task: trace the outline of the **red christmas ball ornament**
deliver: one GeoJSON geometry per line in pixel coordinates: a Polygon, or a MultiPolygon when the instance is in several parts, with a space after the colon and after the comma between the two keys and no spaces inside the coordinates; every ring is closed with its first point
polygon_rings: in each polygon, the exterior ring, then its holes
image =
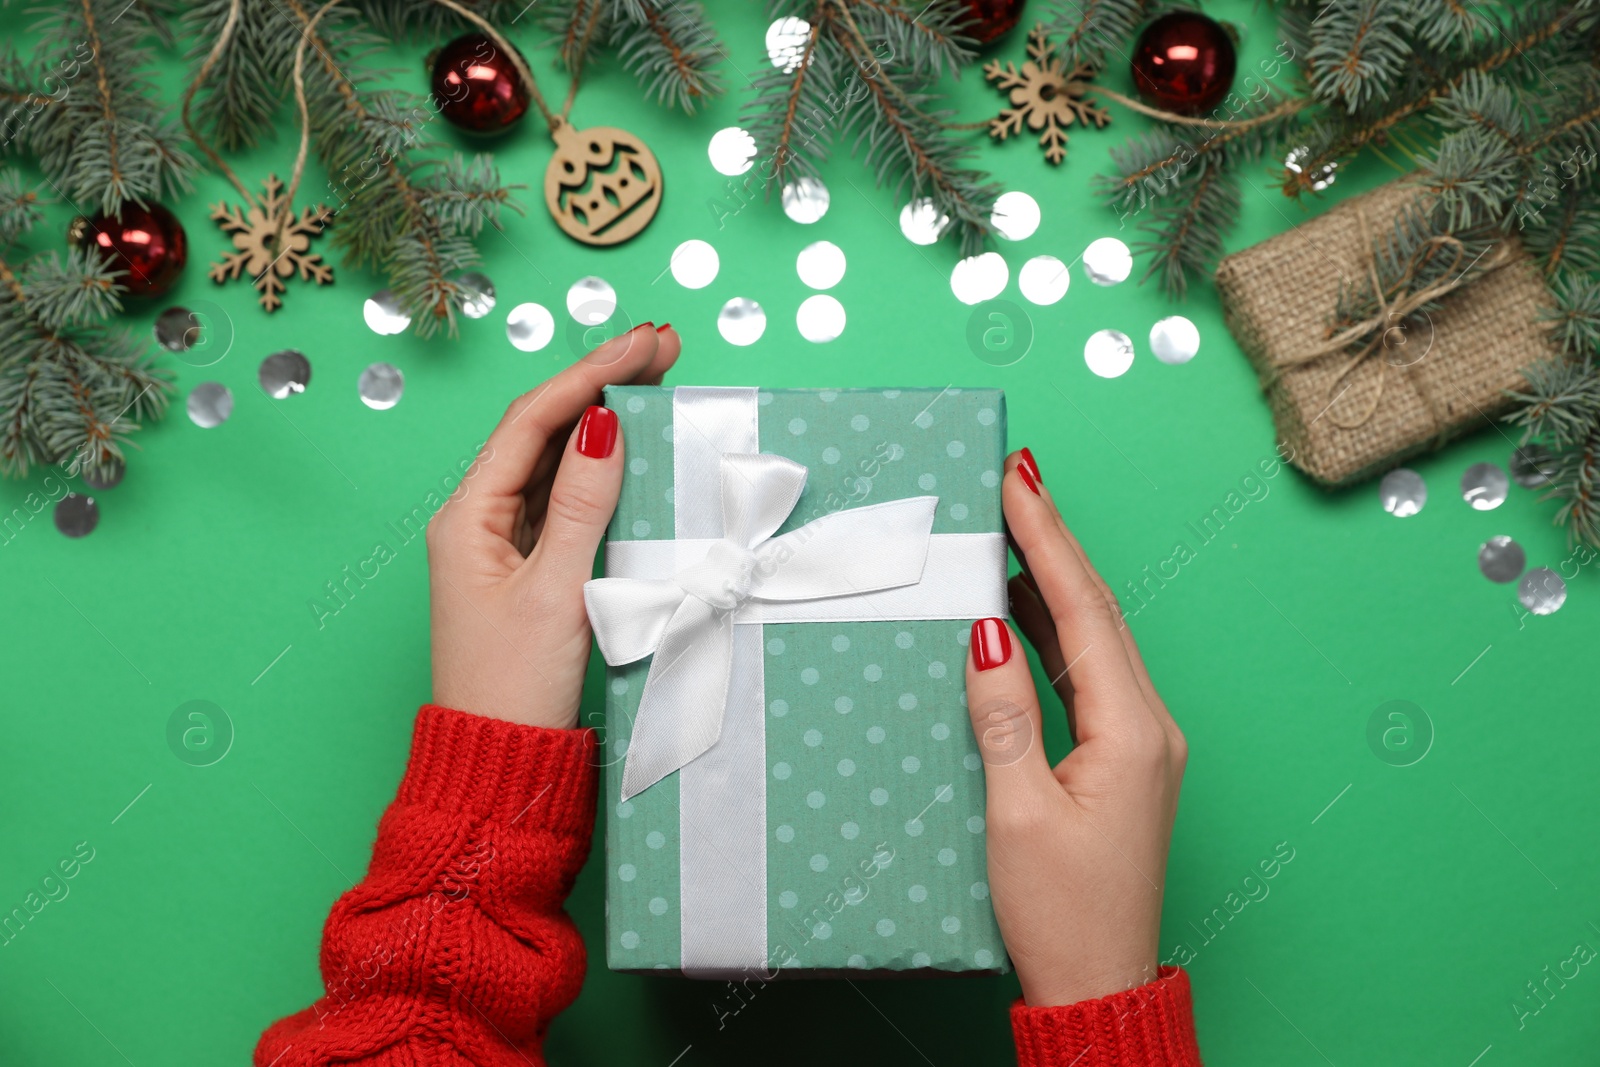
{"type": "Polygon", "coordinates": [[[1024,0],[964,0],[963,6],[967,8],[970,18],[963,28],[966,35],[983,45],[992,43],[1013,29],[1018,24],[1024,0]]]}
{"type": "Polygon", "coordinates": [[[472,33],[455,39],[441,49],[434,58],[431,79],[432,94],[441,114],[456,127],[469,132],[486,135],[501,133],[517,123],[526,112],[529,104],[529,92],[510,57],[484,34],[472,33]]]}
{"type": "Polygon", "coordinates": [[[187,237],[181,223],[168,209],[155,202],[144,208],[130,201],[115,215],[100,214],[75,219],[69,232],[69,240],[78,247],[95,248],[112,267],[122,272],[118,280],[130,297],[159,297],[172,288],[184,268],[187,258],[187,237]]]}
{"type": "Polygon", "coordinates": [[[1236,72],[1236,51],[1232,37],[1220,23],[1196,11],[1175,11],[1152,21],[1143,31],[1136,44],[1131,63],[1134,83],[1145,102],[1172,112],[1192,114],[1208,110],[1223,100],[1230,90],[1236,72]]]}

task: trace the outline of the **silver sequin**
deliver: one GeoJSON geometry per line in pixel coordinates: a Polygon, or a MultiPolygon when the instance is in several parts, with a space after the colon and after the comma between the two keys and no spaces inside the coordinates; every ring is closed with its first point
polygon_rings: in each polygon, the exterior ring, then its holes
{"type": "Polygon", "coordinates": [[[550,311],[538,303],[529,302],[518,305],[508,314],[506,330],[508,339],[513,346],[520,350],[530,352],[540,351],[550,343],[555,331],[554,319],[550,311]]]}
{"type": "Polygon", "coordinates": [[[842,279],[846,271],[847,263],[844,251],[830,241],[817,241],[803,248],[796,258],[796,271],[801,281],[810,288],[820,290],[830,289],[842,279]]]}
{"type": "Polygon", "coordinates": [[[188,415],[195,424],[203,428],[213,428],[224,422],[230,417],[233,407],[233,398],[230,390],[219,382],[201,382],[189,394],[186,406],[188,415]]]}
{"type": "Polygon", "coordinates": [[[1497,583],[1506,583],[1516,580],[1523,572],[1526,562],[1525,553],[1522,547],[1508,535],[1496,535],[1481,545],[1478,554],[1478,565],[1484,576],[1497,583]]]}
{"type": "Polygon", "coordinates": [[[93,497],[68,492],[57,504],[54,510],[54,522],[59,532],[70,538],[80,538],[90,533],[96,528],[99,517],[98,507],[93,497]]]}
{"type": "Polygon", "coordinates": [[[308,360],[301,352],[294,350],[282,350],[265,357],[259,367],[258,378],[262,390],[273,399],[283,399],[293,394],[305,392],[311,377],[311,367],[308,360]]]}
{"type": "Polygon", "coordinates": [[[1111,237],[1094,240],[1083,252],[1083,265],[1088,276],[1096,285],[1109,286],[1119,284],[1127,279],[1132,270],[1132,256],[1127,246],[1119,239],[1111,237]]]}
{"type": "Polygon", "coordinates": [[[720,260],[715,248],[707,242],[699,239],[683,241],[673,252],[670,262],[671,273],[676,281],[687,289],[698,290],[710,285],[718,275],[720,268],[720,260]]]}
{"type": "Polygon", "coordinates": [[[726,302],[719,313],[717,323],[720,335],[730,343],[739,346],[747,346],[758,341],[764,332],[766,324],[766,314],[758,302],[744,297],[736,297],[726,302]]]}
{"type": "Polygon", "coordinates": [[[911,201],[902,207],[899,217],[899,225],[903,235],[914,244],[923,246],[935,244],[949,226],[949,217],[938,212],[931,198],[923,197],[911,201]]]}
{"type": "Polygon", "coordinates": [[[962,303],[972,305],[998,297],[1004,290],[1009,280],[1009,269],[1003,257],[994,252],[985,252],[978,255],[964,258],[958,262],[952,270],[950,282],[952,292],[962,303]]]}
{"type": "Polygon", "coordinates": [[[404,387],[403,373],[394,365],[384,362],[370,364],[361,374],[358,381],[359,396],[367,406],[376,410],[386,410],[396,405],[401,398],[404,387]]]}
{"type": "Polygon", "coordinates": [[[116,487],[123,480],[126,468],[124,460],[114,456],[109,458],[105,464],[96,468],[85,468],[82,472],[82,479],[87,487],[98,490],[107,490],[116,487]]]}
{"type": "Polygon", "coordinates": [[[486,317],[496,306],[496,291],[492,280],[481,272],[468,272],[458,276],[457,283],[461,290],[462,302],[462,312],[467,318],[476,319],[486,317]]]}
{"type": "Polygon", "coordinates": [[[1557,472],[1557,460],[1553,453],[1539,445],[1529,445],[1514,449],[1509,464],[1512,478],[1521,486],[1528,488],[1538,488],[1546,485],[1557,472]]]}
{"type": "Polygon", "coordinates": [[[201,320],[186,307],[173,307],[162,312],[156,320],[153,329],[156,340],[164,348],[173,352],[184,352],[198,344],[202,333],[201,320]]]}
{"type": "Polygon", "coordinates": [[[798,330],[805,339],[817,343],[830,342],[838,338],[844,330],[846,322],[845,309],[835,297],[824,293],[814,295],[803,301],[797,312],[796,321],[798,330]]]}
{"type": "Polygon", "coordinates": [[[1424,508],[1428,495],[1425,481],[1419,473],[1409,468],[1398,468],[1385,475],[1380,484],[1380,499],[1385,511],[1399,518],[1414,516],[1424,508]]]}
{"type": "Polygon", "coordinates": [[[742,128],[735,126],[723,128],[713,135],[708,145],[708,156],[713,167],[717,172],[726,176],[736,176],[746,173],[753,165],[758,147],[752,135],[742,128]]]}
{"type": "MultiPolygon", "coordinates": [[[[1330,162],[1322,167],[1311,183],[1312,191],[1322,191],[1336,181],[1337,162],[1330,162]]],[[[1310,153],[1309,146],[1299,146],[1290,151],[1284,161],[1285,169],[1297,174],[1302,172],[1304,162],[1310,153]]]]}
{"type": "Polygon", "coordinates": [[[1119,330],[1103,329],[1092,335],[1085,344],[1084,359],[1090,370],[1101,377],[1114,378],[1122,375],[1130,368],[1134,358],[1134,349],[1130,338],[1119,330]]]}
{"type": "Polygon", "coordinates": [[[1188,362],[1197,354],[1200,343],[1199,331],[1192,321],[1182,316],[1171,316],[1160,320],[1151,328],[1149,340],[1151,348],[1157,359],[1166,364],[1182,364],[1188,362]]]}
{"type": "Polygon", "coordinates": [[[1013,190],[1005,193],[997,198],[990,220],[991,226],[1001,238],[1012,241],[1019,241],[1031,236],[1036,232],[1041,220],[1041,212],[1037,201],[1027,193],[1013,190]]]}
{"type": "Polygon", "coordinates": [[[1051,255],[1039,255],[1026,261],[1018,273],[1018,288],[1023,296],[1036,305],[1047,306],[1058,302],[1066,295],[1070,282],[1070,271],[1062,261],[1051,255]]]}
{"type": "Polygon", "coordinates": [[[812,27],[806,20],[792,16],[778,19],[769,25],[765,37],[766,50],[771,64],[785,73],[791,72],[799,66],[807,48],[812,27]]]}
{"type": "Polygon", "coordinates": [[[1518,588],[1518,600],[1530,612],[1536,615],[1549,615],[1560,609],[1566,600],[1567,592],[1566,585],[1559,575],[1549,568],[1539,567],[1529,571],[1523,576],[1518,588]]]}
{"type": "Polygon", "coordinates": [[[784,185],[781,196],[783,209],[788,217],[797,223],[810,224],[817,222],[827,213],[831,197],[826,186],[818,179],[806,176],[784,185]]]}
{"type": "Polygon", "coordinates": [[[586,276],[573,283],[568,291],[566,301],[569,313],[575,321],[585,326],[599,325],[608,321],[615,312],[617,304],[616,290],[605,280],[596,276],[586,276]]]}
{"type": "Polygon", "coordinates": [[[1463,498],[1476,510],[1491,510],[1503,503],[1506,497],[1509,483],[1505,470],[1494,463],[1477,463],[1468,468],[1461,478],[1461,490],[1463,498]]]}
{"type": "Polygon", "coordinates": [[[409,327],[411,319],[391,290],[383,289],[366,300],[363,309],[364,319],[369,328],[381,335],[390,335],[402,333],[409,327]]]}

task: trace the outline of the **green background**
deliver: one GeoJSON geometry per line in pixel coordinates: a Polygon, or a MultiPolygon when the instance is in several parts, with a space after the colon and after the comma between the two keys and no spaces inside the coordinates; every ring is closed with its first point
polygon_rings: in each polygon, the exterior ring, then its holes
{"type": "MultiPolygon", "coordinates": [[[[532,124],[494,147],[530,212],[482,241],[501,304],[454,341],[373,336],[359,310],[379,280],[339,265],[334,286],[292,289],[283,312],[268,318],[245,286],[212,287],[203,268],[226,244],[207,221],[208,203],[236,195],[215,175],[176,207],[191,236],[192,260],[172,303],[216,302],[233,323],[232,349],[205,370],[178,363],[178,409],[140,435],[125,483],[102,496],[101,527],[82,542],[59,537],[43,514],[0,549],[6,749],[0,783],[0,907],[9,912],[83,840],[95,857],[0,955],[0,1059],[17,1066],[245,1062],[261,1027],[317,995],[317,940],[328,906],[364,869],[376,822],[401,773],[414,708],[429,697],[424,547],[388,532],[471,455],[509,399],[575,358],[568,337],[531,356],[506,343],[504,311],[529,299],[562,313],[567,285],[592,272],[615,284],[626,320],[671,320],[685,338],[676,383],[812,387],[990,385],[1007,390],[1011,445],[1030,445],[1074,529],[1118,592],[1186,540],[1196,554],[1131,623],[1155,679],[1192,745],[1168,874],[1162,952],[1188,941],[1202,1048],[1214,1064],[1348,1063],[1511,1064],[1591,1061],[1600,1033],[1600,977],[1586,968],[1519,1025],[1512,1003],[1581,942],[1600,944],[1597,859],[1588,822],[1599,789],[1587,668],[1596,632],[1595,575],[1581,572],[1556,616],[1521,619],[1511,590],[1478,576],[1474,551],[1491,534],[1515,535],[1533,563],[1557,566],[1568,555],[1548,505],[1516,487],[1500,510],[1475,512],[1455,489],[1469,462],[1505,462],[1512,444],[1491,427],[1418,464],[1433,494],[1422,514],[1399,522],[1381,511],[1373,485],[1329,496],[1284,469],[1207,545],[1187,531],[1273,453],[1270,416],[1206,286],[1177,309],[1152,286],[1093,287],[1078,270],[1063,302],[1028,310],[1036,338],[1026,359],[1002,369],[977,359],[964,340],[970,311],[949,295],[954,246],[912,247],[897,232],[899,200],[843,154],[825,170],[833,205],[820,224],[800,227],[758,196],[718,224],[713,204],[740,201],[705,156],[711,133],[736,121],[746,74],[760,70],[765,19],[754,4],[714,3],[734,92],[692,119],[646,105],[614,63],[597,64],[576,105],[578,124],[616,124],[647,136],[666,173],[666,204],[646,233],[618,250],[588,250],[559,235],[535,195],[551,148],[532,124]],[[851,318],[839,341],[815,346],[797,336],[795,253],[823,237],[843,247],[850,269],[835,291],[851,318]],[[236,733],[225,759],[203,768],[175,759],[165,731],[175,708],[197,698],[221,705],[236,733]],[[1414,701],[1432,724],[1425,757],[1394,767],[1368,746],[1368,719],[1389,700],[1414,701]],[[306,395],[273,403],[255,387],[259,358],[285,346],[305,350],[316,372],[306,395]],[[382,541],[397,555],[321,628],[307,603],[382,541]],[[1160,365],[1144,341],[1152,322],[1179,309],[1199,326],[1203,347],[1187,366],[1160,365]],[[1128,332],[1140,353],[1125,377],[1103,381],[1084,367],[1083,340],[1102,326],[1128,332]],[[710,288],[685,292],[665,272],[672,249],[693,236],[717,246],[723,271],[710,288]],[[746,349],[720,340],[715,311],[736,294],[760,300],[770,316],[766,336],[746,349]],[[1294,858],[1206,944],[1198,930],[1283,841],[1294,858]],[[237,406],[225,426],[201,431],[182,414],[182,396],[203,379],[229,384],[237,406]],[[374,359],[403,367],[407,394],[387,413],[360,404],[355,378],[374,359]]],[[[810,1063],[843,1054],[896,1063],[1007,1063],[1014,978],[772,985],[718,1030],[718,986],[611,974],[594,965],[579,1003],[554,1024],[547,1051],[558,1064],[810,1063]]],[[[1145,125],[1120,109],[1106,131],[1074,131],[1067,164],[1052,170],[1027,141],[978,148],[982,164],[1041,203],[1044,224],[1027,242],[1000,247],[1012,267],[1045,252],[1072,263],[1090,240],[1119,232],[1091,190],[1109,150],[1145,125]]],[[[1250,173],[1232,249],[1284,230],[1320,208],[1283,199],[1266,164],[1250,173]]],[[[1272,53],[1271,13],[1233,0],[1211,10],[1247,24],[1241,72],[1272,53]]],[[[232,160],[247,182],[290,170],[294,145],[287,109],[278,141],[232,160]]],[[[570,903],[591,946],[604,936],[598,848],[570,903]]],[[[993,114],[999,98],[972,69],[954,93],[963,118],[993,114]]],[[[1328,199],[1371,187],[1394,174],[1378,162],[1341,174],[1328,199]]],[[[397,79],[421,89],[421,44],[394,50],[397,79]]],[[[34,246],[57,247],[71,209],[60,205],[34,246]]],[[[5,513],[43,482],[0,485],[5,513]]],[[[603,675],[595,668],[584,715],[600,714],[603,675]]],[[[1062,755],[1065,725],[1049,715],[1045,743],[1062,755]]],[[[183,76],[174,63],[159,80],[175,103],[183,76]]],[[[9,35],[27,22],[14,4],[0,16],[9,35]]],[[[998,51],[1020,61],[1024,40],[1014,34],[998,51]]],[[[127,314],[143,331],[159,307],[127,314]]]]}

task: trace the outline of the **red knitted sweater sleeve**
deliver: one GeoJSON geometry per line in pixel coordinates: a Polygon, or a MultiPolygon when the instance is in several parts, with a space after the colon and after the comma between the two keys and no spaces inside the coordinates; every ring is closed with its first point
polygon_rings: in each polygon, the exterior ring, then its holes
{"type": "Polygon", "coordinates": [[[254,1053],[257,1067],[297,1067],[354,1063],[376,1067],[476,1064],[483,1067],[543,1065],[541,1045],[550,1020],[577,997],[585,967],[585,947],[562,905],[590,849],[597,777],[592,731],[533,728],[429,705],[418,713],[409,764],[395,800],[381,819],[367,876],[337,900],[324,927],[320,965],[326,994],[308,1008],[277,1022],[264,1033],[254,1053]]]}
{"type": "Polygon", "coordinates": [[[1193,1022],[1190,986],[1187,974],[1177,967],[1162,967],[1155,981],[1118,994],[1061,1007],[1029,1007],[1018,1001],[1011,1010],[1019,1067],[1198,1067],[1201,1063],[1193,1022]]]}

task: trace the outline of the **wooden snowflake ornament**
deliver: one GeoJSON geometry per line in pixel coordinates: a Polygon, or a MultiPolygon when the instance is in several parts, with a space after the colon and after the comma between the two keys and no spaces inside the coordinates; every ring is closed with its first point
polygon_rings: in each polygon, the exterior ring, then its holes
{"type": "Polygon", "coordinates": [[[1111,121],[1111,113],[1084,96],[1096,69],[1086,64],[1079,64],[1068,73],[1042,25],[1036,25],[1028,34],[1027,52],[1030,58],[1018,69],[1010,61],[1003,66],[997,59],[984,65],[984,77],[1002,91],[1009,91],[1010,107],[1003,108],[999,116],[989,121],[989,135],[997,141],[1021,134],[1024,124],[1032,131],[1042,131],[1038,140],[1050,164],[1060,164],[1065,158],[1068,139],[1066,130],[1074,121],[1102,128],[1111,121]]]}
{"type": "Polygon", "coordinates": [[[265,191],[259,202],[242,209],[219,203],[213,206],[210,216],[226,234],[231,234],[235,251],[224,255],[223,260],[210,266],[209,277],[218,285],[248,272],[260,294],[260,303],[269,314],[281,306],[287,280],[298,273],[301,279],[325,285],[333,280],[332,268],[317,254],[308,254],[312,238],[320,235],[332,220],[332,210],[325,205],[304,208],[297,217],[276,175],[269,175],[264,183],[265,191]]]}

